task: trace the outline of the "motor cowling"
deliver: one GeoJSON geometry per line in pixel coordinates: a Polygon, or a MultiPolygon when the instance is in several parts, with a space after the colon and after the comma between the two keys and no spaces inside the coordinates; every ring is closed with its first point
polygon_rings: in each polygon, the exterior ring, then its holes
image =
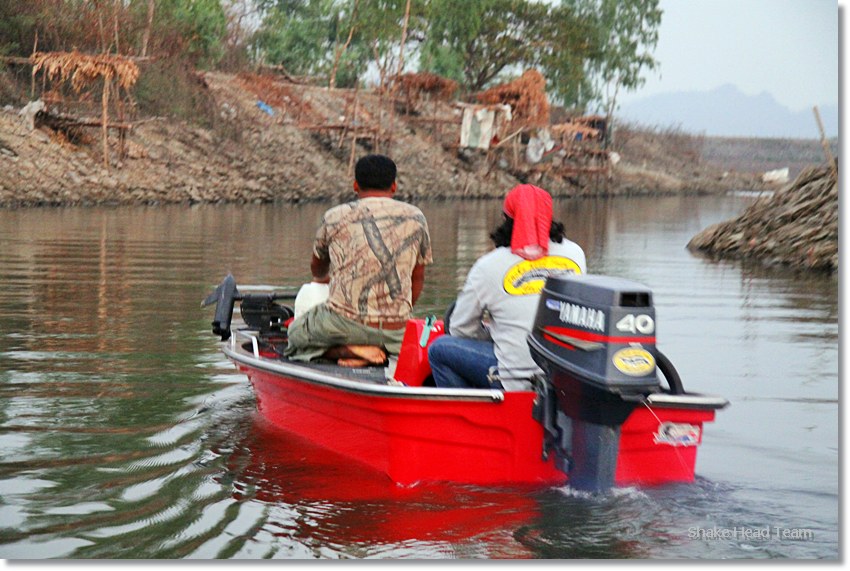
{"type": "Polygon", "coordinates": [[[546,371],[558,370],[600,390],[628,398],[657,391],[660,385],[656,370],[655,315],[650,289],[636,282],[615,277],[596,275],[565,275],[548,279],[543,289],[529,342],[533,358],[546,371]]]}
{"type": "Polygon", "coordinates": [[[620,427],[647,395],[661,390],[656,368],[655,317],[651,290],[639,283],[615,277],[596,275],[566,275],[548,278],[543,289],[528,343],[534,360],[546,373],[547,382],[539,403],[537,417],[543,425],[548,439],[547,448],[554,448],[562,460],[562,467],[569,475],[571,485],[581,489],[597,491],[613,486],[619,443],[620,427]]]}

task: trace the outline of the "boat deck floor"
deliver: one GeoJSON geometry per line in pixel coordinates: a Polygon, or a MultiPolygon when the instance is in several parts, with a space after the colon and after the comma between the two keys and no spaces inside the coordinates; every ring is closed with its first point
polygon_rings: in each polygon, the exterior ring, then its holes
{"type": "MultiPolygon", "coordinates": [[[[286,345],[286,341],[269,343],[268,340],[263,340],[263,346],[271,350],[279,356],[275,357],[262,356],[261,358],[273,362],[286,363],[315,370],[330,375],[356,381],[377,384],[387,384],[387,368],[383,365],[375,365],[358,368],[340,366],[330,360],[320,360],[309,362],[291,360],[283,356],[286,345]]],[[[249,354],[253,352],[250,343],[244,343],[242,349],[249,354]]]]}
{"type": "Polygon", "coordinates": [[[378,384],[387,384],[386,369],[384,366],[372,366],[359,368],[343,367],[330,362],[313,362],[307,363],[289,360],[282,357],[281,361],[308,367],[325,373],[330,375],[342,377],[347,379],[378,384]]]}

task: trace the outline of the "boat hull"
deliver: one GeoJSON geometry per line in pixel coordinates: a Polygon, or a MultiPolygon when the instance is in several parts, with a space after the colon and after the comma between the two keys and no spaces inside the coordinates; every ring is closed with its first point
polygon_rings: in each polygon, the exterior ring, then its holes
{"type": "Polygon", "coordinates": [[[565,483],[566,475],[555,467],[554,458],[543,459],[543,429],[531,416],[535,394],[531,392],[505,393],[502,399],[496,400],[485,395],[478,399],[435,396],[421,389],[407,388],[408,394],[359,392],[307,381],[243,365],[239,366],[248,376],[256,393],[259,412],[275,426],[301,436],[322,447],[388,475],[395,482],[406,485],[427,481],[448,481],[479,484],[529,483],[551,485],[565,483]]]}
{"type": "MultiPolygon", "coordinates": [[[[532,416],[536,393],[529,391],[507,392],[492,390],[444,390],[420,387],[395,387],[331,379],[306,367],[276,365],[231,352],[229,356],[248,377],[254,389],[260,414],[274,426],[296,435],[363,466],[385,474],[400,485],[439,481],[486,485],[519,484],[562,485],[569,477],[557,467],[555,453],[544,456],[544,436],[542,426],[532,416]]],[[[703,424],[714,420],[715,411],[705,407],[698,394],[681,397],[666,396],[636,409],[621,426],[616,465],[615,484],[649,486],[694,481],[697,447],[701,444],[703,424]]]]}

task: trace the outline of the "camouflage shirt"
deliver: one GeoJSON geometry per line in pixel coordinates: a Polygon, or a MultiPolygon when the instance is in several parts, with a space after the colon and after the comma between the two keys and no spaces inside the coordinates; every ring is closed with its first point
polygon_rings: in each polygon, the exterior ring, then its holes
{"type": "Polygon", "coordinates": [[[391,198],[370,197],[333,207],[324,214],[314,242],[314,253],[318,258],[330,261],[330,285],[327,305],[342,316],[362,323],[379,321],[396,322],[408,320],[412,310],[412,270],[417,264],[426,265],[432,262],[431,243],[426,219],[417,207],[391,198]]]}

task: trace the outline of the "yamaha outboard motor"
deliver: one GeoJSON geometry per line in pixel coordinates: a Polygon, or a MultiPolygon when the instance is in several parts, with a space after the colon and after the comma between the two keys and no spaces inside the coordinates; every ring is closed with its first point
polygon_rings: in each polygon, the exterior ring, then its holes
{"type": "Polygon", "coordinates": [[[647,395],[661,391],[656,368],[658,355],[655,345],[655,316],[651,291],[643,285],[624,279],[595,275],[565,276],[547,278],[540,300],[532,332],[528,339],[532,356],[549,377],[545,394],[537,414],[546,429],[549,447],[557,451],[573,488],[598,491],[613,487],[619,446],[620,427],[636,406],[641,405],[647,395]]]}

